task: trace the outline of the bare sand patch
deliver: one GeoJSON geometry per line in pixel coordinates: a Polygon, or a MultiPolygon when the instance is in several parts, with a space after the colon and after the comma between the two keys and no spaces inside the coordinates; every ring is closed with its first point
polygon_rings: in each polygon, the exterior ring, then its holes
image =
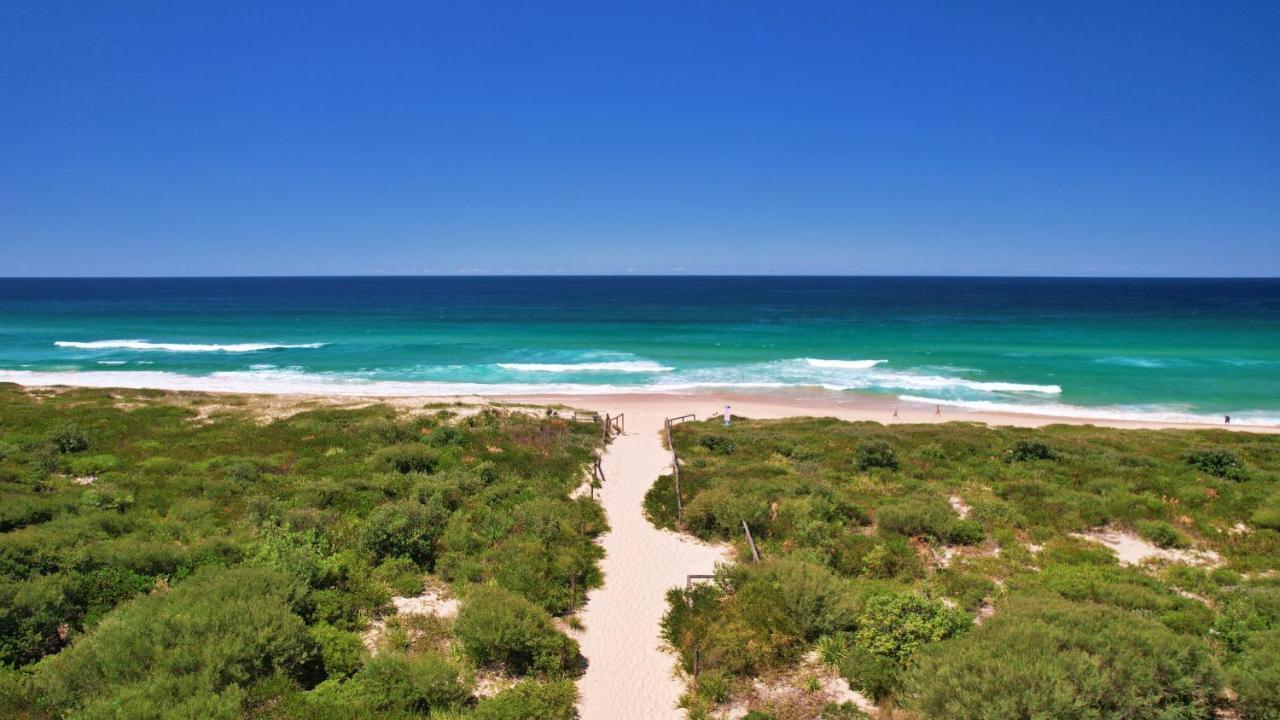
{"type": "Polygon", "coordinates": [[[428,586],[418,596],[400,597],[391,597],[391,603],[394,611],[372,621],[360,637],[371,655],[376,655],[381,640],[386,630],[389,616],[424,615],[431,615],[444,619],[453,619],[458,614],[459,602],[450,595],[445,587],[429,581],[428,586]]]}
{"type": "Polygon", "coordinates": [[[1113,528],[1100,528],[1081,533],[1071,533],[1073,537],[1089,540],[1103,545],[1112,550],[1123,565],[1139,565],[1149,561],[1160,561],[1212,567],[1217,567],[1223,563],[1219,554],[1211,550],[1160,548],[1132,532],[1113,528]]]}

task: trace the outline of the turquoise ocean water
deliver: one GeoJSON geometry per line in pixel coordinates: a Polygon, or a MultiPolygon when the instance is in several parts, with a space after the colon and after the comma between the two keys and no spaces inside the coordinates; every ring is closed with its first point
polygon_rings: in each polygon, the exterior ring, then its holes
{"type": "Polygon", "coordinates": [[[1280,280],[1136,280],[1124,279],[591,277],[541,278],[7,279],[0,280],[0,382],[354,394],[454,393],[768,391],[804,386],[832,393],[869,393],[971,408],[1092,416],[1219,420],[1227,413],[1240,420],[1280,425],[1280,280]]]}

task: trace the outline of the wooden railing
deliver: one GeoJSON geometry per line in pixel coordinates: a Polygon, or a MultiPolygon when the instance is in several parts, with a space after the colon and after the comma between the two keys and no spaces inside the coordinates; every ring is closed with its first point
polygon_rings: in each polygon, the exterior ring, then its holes
{"type": "Polygon", "coordinates": [[[696,419],[693,414],[687,414],[674,418],[667,418],[664,422],[665,436],[672,454],[672,462],[677,510],[677,520],[681,522],[683,510],[680,481],[680,467],[678,453],[672,437],[671,430],[672,425],[687,420],[696,419]]]}

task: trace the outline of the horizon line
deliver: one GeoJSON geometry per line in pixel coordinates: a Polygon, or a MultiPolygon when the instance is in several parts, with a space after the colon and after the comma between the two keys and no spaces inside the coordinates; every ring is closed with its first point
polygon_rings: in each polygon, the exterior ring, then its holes
{"type": "Polygon", "coordinates": [[[387,273],[315,274],[241,274],[207,275],[186,274],[164,275],[30,275],[0,276],[0,281],[25,280],[186,280],[249,279],[364,279],[383,278],[387,279],[442,278],[515,278],[522,279],[545,278],[728,278],[903,279],[1063,279],[1092,280],[1280,280],[1280,275],[1136,275],[1034,274],[957,274],[827,273],[726,273],[706,272],[674,273],[612,273],[566,272],[562,273],[484,272],[391,274],[387,273]]]}

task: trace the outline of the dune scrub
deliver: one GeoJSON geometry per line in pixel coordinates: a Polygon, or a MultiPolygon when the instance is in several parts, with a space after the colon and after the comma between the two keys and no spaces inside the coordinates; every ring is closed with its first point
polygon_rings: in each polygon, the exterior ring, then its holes
{"type": "MultiPolygon", "coordinates": [[[[1219,431],[1121,430],[1084,426],[997,428],[968,423],[889,426],[813,418],[762,421],[736,417],[730,429],[717,422],[687,422],[672,428],[680,458],[683,516],[677,517],[672,476],[661,477],[646,496],[646,513],[655,524],[734,545],[739,563],[718,569],[711,582],[671,591],[663,630],[691,681],[684,705],[695,718],[813,661],[885,709],[895,707],[923,718],[1050,717],[1208,718],[1224,707],[1246,718],[1279,718],[1274,639],[1280,628],[1280,533],[1272,519],[1280,480],[1280,440],[1278,436],[1219,431]],[[1102,529],[1174,554],[1124,566],[1111,551],[1079,534],[1102,529]],[[747,522],[763,559],[755,564],[741,524],[747,522]],[[692,678],[696,666],[708,689],[692,678]]],[[[751,706],[762,717],[783,717],[785,710],[751,706]]],[[[831,706],[828,716],[855,716],[855,708],[831,706]]]]}

